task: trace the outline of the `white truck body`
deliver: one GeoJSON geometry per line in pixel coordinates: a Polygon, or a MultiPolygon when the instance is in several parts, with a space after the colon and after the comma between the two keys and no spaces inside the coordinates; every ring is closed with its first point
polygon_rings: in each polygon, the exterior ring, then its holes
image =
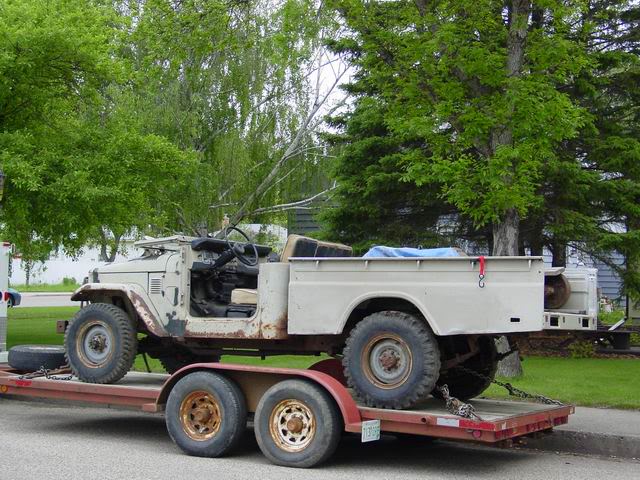
{"type": "Polygon", "coordinates": [[[479,287],[479,257],[406,258],[376,258],[370,259],[353,257],[316,259],[294,258],[290,260],[290,273],[288,309],[288,333],[298,335],[341,334],[351,312],[365,301],[377,298],[398,298],[406,300],[418,308],[436,335],[509,333],[541,330],[543,325],[543,301],[544,269],[542,257],[485,257],[484,288],[479,287]]]}
{"type": "Polygon", "coordinates": [[[485,257],[485,277],[481,288],[479,282],[480,257],[402,258],[364,258],[360,257],[322,258],[289,258],[288,262],[260,263],[255,314],[248,318],[236,318],[195,316],[189,311],[190,277],[187,273],[194,263],[203,261],[207,253],[190,250],[189,237],[179,237],[179,247],[154,258],[101,267],[99,283],[84,284],[74,295],[73,299],[98,301],[101,292],[120,291],[127,296],[150,331],[159,336],[226,338],[282,339],[292,335],[336,335],[342,333],[347,321],[356,308],[372,299],[401,299],[417,307],[436,335],[481,334],[499,334],[538,331],[544,327],[544,265],[541,257],[485,257]]]}

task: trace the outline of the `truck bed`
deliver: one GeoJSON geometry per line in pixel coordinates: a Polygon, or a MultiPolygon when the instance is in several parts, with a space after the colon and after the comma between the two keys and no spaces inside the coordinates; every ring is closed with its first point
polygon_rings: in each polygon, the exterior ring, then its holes
{"type": "MultiPolygon", "coordinates": [[[[574,407],[480,399],[470,400],[481,420],[472,420],[452,415],[445,410],[443,401],[432,398],[415,410],[394,410],[371,408],[357,404],[361,422],[379,419],[381,432],[415,434],[447,439],[455,439],[489,443],[494,443],[542,431],[548,431],[554,427],[568,422],[568,416],[574,412],[574,407]]],[[[5,395],[31,397],[133,408],[148,412],[163,411],[156,403],[162,387],[170,375],[132,372],[115,385],[89,384],[74,380],[66,381],[41,378],[23,379],[6,364],[0,364],[0,397],[5,395]]]]}
{"type": "Polygon", "coordinates": [[[543,327],[544,293],[544,266],[542,257],[448,257],[426,258],[290,258],[290,266],[288,317],[288,333],[293,335],[340,334],[353,311],[373,299],[383,299],[405,302],[418,309],[436,335],[481,334],[540,331],[543,327]]]}

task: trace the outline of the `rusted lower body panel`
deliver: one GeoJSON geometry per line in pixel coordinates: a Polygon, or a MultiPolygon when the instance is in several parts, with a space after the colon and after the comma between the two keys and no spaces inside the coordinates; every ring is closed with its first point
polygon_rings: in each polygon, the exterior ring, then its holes
{"type": "Polygon", "coordinates": [[[317,383],[332,395],[342,414],[346,431],[357,433],[361,431],[361,422],[368,420],[380,420],[382,432],[415,434],[445,439],[474,441],[488,444],[502,442],[543,431],[549,431],[554,427],[568,422],[568,416],[574,412],[574,406],[553,406],[515,402],[480,400],[472,401],[483,421],[476,421],[454,416],[445,411],[441,402],[435,399],[421,410],[406,411],[369,408],[357,405],[347,388],[337,379],[331,376],[332,365],[325,361],[309,369],[271,368],[219,363],[211,364],[196,364],[183,369],[172,376],[157,375],[148,381],[153,374],[136,373],[124,379],[125,384],[111,385],[88,384],[75,381],[60,381],[37,378],[28,380],[23,379],[6,365],[0,365],[0,395],[11,395],[77,401],[86,403],[123,406],[134,408],[149,412],[162,412],[171,387],[183,376],[196,370],[215,370],[235,380],[245,393],[249,410],[253,412],[262,395],[267,389],[279,381],[291,378],[304,378],[317,383]]]}
{"type": "Polygon", "coordinates": [[[109,283],[95,284],[90,283],[81,286],[70,298],[75,301],[106,301],[108,304],[110,296],[121,296],[129,300],[129,305],[125,304],[129,314],[133,316],[134,312],[143,323],[148,331],[159,337],[164,337],[169,336],[159,319],[159,314],[151,305],[153,304],[146,298],[146,294],[141,288],[136,285],[113,284],[109,283]]]}

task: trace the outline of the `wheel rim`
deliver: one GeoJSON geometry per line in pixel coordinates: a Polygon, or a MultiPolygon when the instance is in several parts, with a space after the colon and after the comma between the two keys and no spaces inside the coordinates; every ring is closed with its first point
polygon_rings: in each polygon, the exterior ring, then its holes
{"type": "Polygon", "coordinates": [[[81,359],[87,366],[94,367],[98,367],[102,365],[110,359],[113,353],[114,336],[110,327],[102,321],[96,320],[92,320],[85,323],[81,328],[78,334],[76,342],[76,349],[81,359]]]}
{"type": "Polygon", "coordinates": [[[312,441],[316,432],[316,422],[314,414],[308,406],[302,401],[295,399],[287,399],[282,401],[272,410],[269,423],[271,436],[276,445],[281,449],[288,452],[297,452],[305,449],[312,441]]]}
{"type": "Polygon", "coordinates": [[[378,335],[369,340],[363,350],[361,359],[365,375],[370,382],[383,389],[392,389],[398,387],[406,382],[412,369],[412,355],[408,344],[399,336],[393,333],[387,332],[378,335]]]}
{"type": "Polygon", "coordinates": [[[185,397],[182,402],[180,408],[180,420],[184,431],[188,437],[196,441],[205,441],[215,436],[220,429],[222,420],[220,407],[216,399],[211,393],[204,391],[194,391],[185,397]]]}

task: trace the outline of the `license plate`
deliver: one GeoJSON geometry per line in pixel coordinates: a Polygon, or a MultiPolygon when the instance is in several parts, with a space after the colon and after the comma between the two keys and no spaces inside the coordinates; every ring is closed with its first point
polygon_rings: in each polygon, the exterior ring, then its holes
{"type": "Polygon", "coordinates": [[[361,442],[367,442],[376,441],[380,439],[380,420],[371,420],[367,421],[362,421],[361,442]]]}

